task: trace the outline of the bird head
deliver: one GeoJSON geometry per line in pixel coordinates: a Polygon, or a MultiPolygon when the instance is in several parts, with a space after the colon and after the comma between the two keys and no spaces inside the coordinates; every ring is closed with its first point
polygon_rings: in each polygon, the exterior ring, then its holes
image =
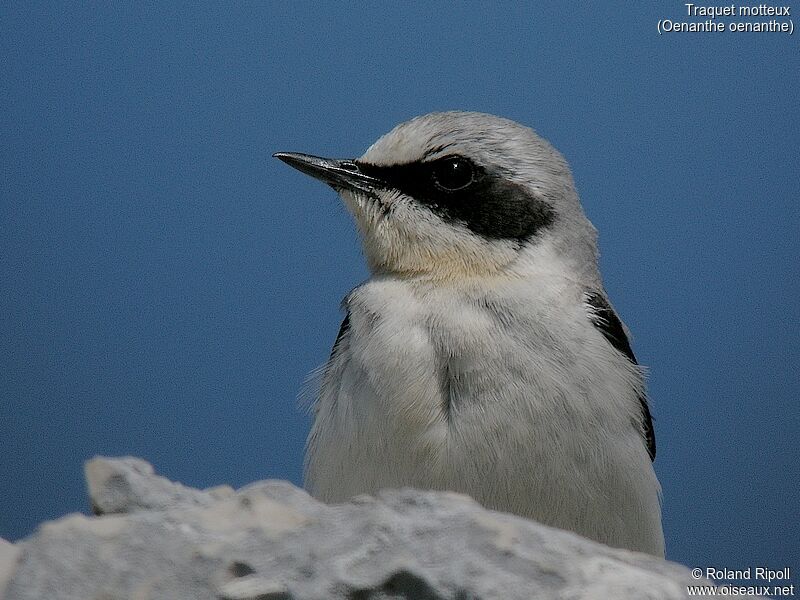
{"type": "Polygon", "coordinates": [[[354,218],[362,236],[365,255],[372,273],[438,279],[474,277],[525,272],[544,260],[543,254],[553,255],[577,268],[588,261],[595,268],[595,230],[583,214],[566,161],[551,145],[528,128],[504,118],[473,112],[442,112],[421,116],[399,125],[375,142],[360,158],[349,160],[330,159],[295,153],[275,153],[275,157],[337,189],[354,218]]]}

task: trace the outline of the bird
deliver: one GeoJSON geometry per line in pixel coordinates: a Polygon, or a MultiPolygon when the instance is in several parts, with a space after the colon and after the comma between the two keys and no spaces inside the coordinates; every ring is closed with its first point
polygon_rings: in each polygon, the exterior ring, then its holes
{"type": "Polygon", "coordinates": [[[598,268],[597,231],[585,215],[567,161],[550,143],[526,126],[505,118],[477,112],[454,111],[425,114],[400,124],[373,143],[359,159],[334,159],[293,152],[275,152],[274,157],[335,189],[357,225],[370,276],[341,302],[345,315],[327,362],[320,370],[304,464],[304,485],[313,496],[330,504],[389,488],[444,490],[467,494],[489,509],[515,514],[613,546],[663,557],[665,552],[661,515],[661,489],[652,464],[657,449],[643,372],[633,353],[626,329],[608,299],[598,268]]]}

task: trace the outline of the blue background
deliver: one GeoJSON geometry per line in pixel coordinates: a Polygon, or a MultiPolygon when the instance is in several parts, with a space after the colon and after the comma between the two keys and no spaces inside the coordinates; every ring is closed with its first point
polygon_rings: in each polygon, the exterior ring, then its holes
{"type": "Polygon", "coordinates": [[[469,109],[499,114],[531,125],[569,159],[587,212],[601,233],[602,269],[611,298],[634,334],[635,353],[650,369],[650,390],[659,446],[656,468],[664,489],[664,523],[670,558],[696,567],[798,566],[798,459],[800,171],[798,97],[800,70],[797,37],[778,33],[657,34],[658,18],[681,19],[684,3],[550,3],[534,6],[420,3],[401,7],[289,3],[152,6],[28,3],[0,8],[1,130],[0,145],[0,536],[14,540],[31,533],[38,522],[88,508],[81,473],[83,461],[96,454],[142,456],[168,477],[198,487],[282,477],[299,484],[308,419],[295,402],[307,373],[325,361],[340,325],[339,299],[367,276],[354,226],[332,191],[270,157],[276,150],[353,157],[401,120],[437,109],[469,109]]]}

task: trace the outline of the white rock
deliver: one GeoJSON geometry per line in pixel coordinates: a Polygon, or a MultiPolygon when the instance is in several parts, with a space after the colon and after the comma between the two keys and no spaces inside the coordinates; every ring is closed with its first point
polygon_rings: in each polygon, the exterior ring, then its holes
{"type": "Polygon", "coordinates": [[[152,465],[143,460],[133,457],[126,457],[109,460],[103,457],[96,457],[86,462],[84,470],[93,511],[97,514],[128,513],[138,510],[159,510],[182,504],[195,504],[206,506],[213,504],[219,498],[233,496],[233,489],[225,485],[203,491],[185,486],[155,475],[152,465]]]}
{"type": "Polygon", "coordinates": [[[150,466],[138,460],[93,459],[87,469],[91,496],[95,505],[134,512],[98,517],[69,516],[41,527],[33,536],[17,544],[20,552],[6,591],[8,600],[109,598],[122,599],[306,600],[375,599],[467,600],[552,598],[617,599],[674,599],[687,597],[687,585],[712,584],[692,579],[687,568],[642,554],[612,549],[572,534],[509,515],[485,510],[469,498],[457,494],[408,490],[384,491],[375,498],[362,496],[345,505],[325,506],[286,482],[266,481],[220,497],[175,484],[153,474],[150,466]]]}
{"type": "Polygon", "coordinates": [[[4,591],[9,580],[16,566],[17,559],[21,550],[15,545],[1,538],[0,539],[0,599],[4,598],[4,591]]]}

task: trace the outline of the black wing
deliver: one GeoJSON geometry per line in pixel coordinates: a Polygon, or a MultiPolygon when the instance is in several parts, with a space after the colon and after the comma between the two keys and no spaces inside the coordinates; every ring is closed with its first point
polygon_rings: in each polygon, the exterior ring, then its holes
{"type": "MultiPolygon", "coordinates": [[[[591,310],[589,317],[594,326],[598,328],[615,349],[622,353],[634,364],[638,364],[620,320],[605,298],[597,292],[588,292],[586,295],[587,303],[591,310]]],[[[641,406],[644,438],[650,458],[654,461],[656,454],[656,442],[652,419],[646,396],[640,393],[639,398],[641,406]]]]}
{"type": "Polygon", "coordinates": [[[337,349],[343,341],[345,337],[348,333],[350,328],[350,316],[349,311],[345,317],[341,324],[339,331],[336,338],[331,351],[331,358],[337,349]]]}
{"type": "MultiPolygon", "coordinates": [[[[315,377],[314,383],[318,383],[319,388],[316,386],[308,388],[309,395],[307,396],[309,400],[308,404],[312,411],[317,415],[319,408],[319,404],[318,400],[319,396],[326,387],[332,384],[330,378],[336,376],[334,372],[334,363],[333,359],[342,348],[348,344],[350,325],[350,314],[347,312],[338,332],[330,353],[328,360],[315,375],[319,377],[318,382],[315,377]],[[310,393],[313,392],[313,399],[310,393]]],[[[332,383],[338,387],[339,384],[332,383]]]]}

